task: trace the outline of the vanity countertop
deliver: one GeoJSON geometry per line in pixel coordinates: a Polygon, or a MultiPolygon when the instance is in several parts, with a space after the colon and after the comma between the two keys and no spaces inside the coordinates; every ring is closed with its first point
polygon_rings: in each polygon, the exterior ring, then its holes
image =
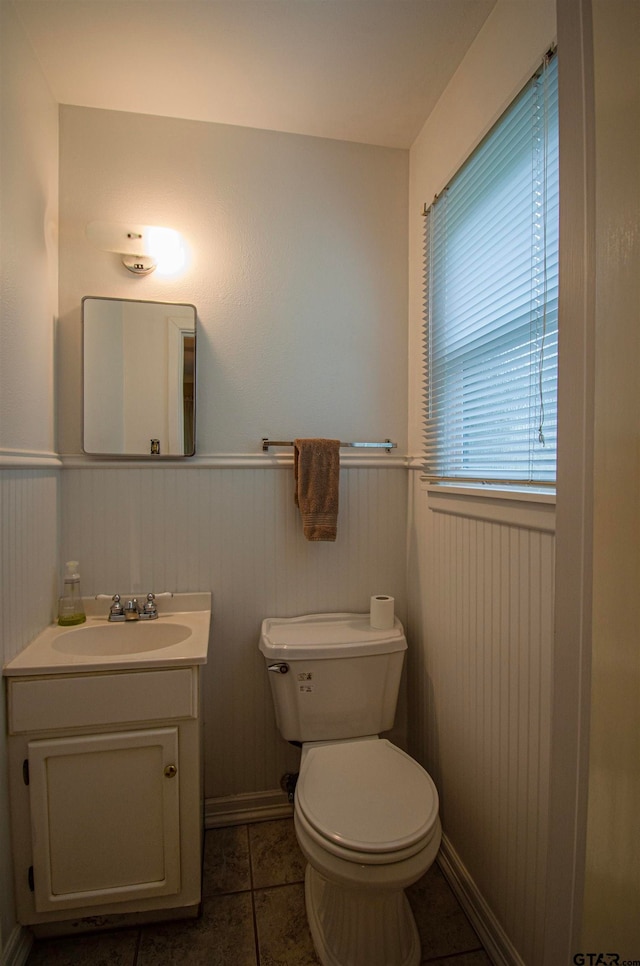
{"type": "Polygon", "coordinates": [[[19,676],[144,669],[205,664],[207,659],[211,613],[211,593],[187,593],[157,598],[159,618],[149,621],[140,620],[110,623],[107,618],[110,601],[84,597],[86,621],[79,625],[64,627],[54,624],[48,626],[2,669],[5,676],[19,676]]]}

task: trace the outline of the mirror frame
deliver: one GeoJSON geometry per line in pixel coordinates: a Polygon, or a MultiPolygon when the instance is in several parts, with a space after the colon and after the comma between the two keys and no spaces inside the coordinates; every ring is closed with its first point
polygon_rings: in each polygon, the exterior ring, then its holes
{"type": "MultiPolygon", "coordinates": [[[[89,456],[100,458],[111,458],[135,460],[172,460],[189,458],[195,455],[196,449],[196,370],[198,327],[198,318],[196,306],[191,303],[185,303],[99,296],[84,296],[81,301],[81,393],[82,399],[81,418],[82,452],[89,456]],[[111,302],[129,305],[160,306],[168,310],[166,314],[169,317],[171,308],[188,309],[193,310],[193,410],[191,419],[192,429],[192,446],[189,452],[162,453],[162,444],[158,453],[153,452],[155,440],[151,438],[149,452],[118,452],[94,449],[90,450],[86,447],[87,414],[86,405],[87,378],[86,351],[87,334],[86,327],[86,302],[111,302]]],[[[168,333],[167,338],[175,347],[183,334],[183,330],[174,323],[175,333],[168,333]]]]}

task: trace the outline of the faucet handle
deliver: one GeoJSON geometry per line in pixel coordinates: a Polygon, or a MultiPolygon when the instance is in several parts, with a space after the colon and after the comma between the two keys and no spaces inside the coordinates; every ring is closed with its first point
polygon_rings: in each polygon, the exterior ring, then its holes
{"type": "Polygon", "coordinates": [[[154,619],[158,617],[157,606],[155,602],[155,596],[153,593],[149,593],[143,606],[140,612],[140,617],[147,619],[154,619]]]}
{"type": "Polygon", "coordinates": [[[109,612],[109,621],[121,621],[125,619],[124,609],[121,603],[121,598],[119,594],[115,594],[112,598],[112,603],[109,612]]]}

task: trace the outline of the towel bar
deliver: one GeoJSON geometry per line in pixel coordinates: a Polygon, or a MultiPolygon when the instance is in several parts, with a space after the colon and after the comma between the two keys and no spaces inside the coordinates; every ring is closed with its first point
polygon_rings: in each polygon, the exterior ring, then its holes
{"type": "MultiPolygon", "coordinates": [[[[385,449],[388,453],[392,448],[397,448],[397,444],[388,439],[382,442],[340,442],[340,448],[372,448],[385,449]]],[[[262,448],[263,452],[267,452],[270,447],[286,447],[294,445],[294,441],[283,441],[271,440],[267,438],[262,438],[262,448]]]]}

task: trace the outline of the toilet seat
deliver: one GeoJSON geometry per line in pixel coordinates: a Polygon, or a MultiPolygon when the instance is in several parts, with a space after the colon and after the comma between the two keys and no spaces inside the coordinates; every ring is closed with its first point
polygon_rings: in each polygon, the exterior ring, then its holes
{"type": "Polygon", "coordinates": [[[427,772],[412,758],[386,739],[372,739],[332,743],[309,747],[306,751],[296,789],[296,807],[298,819],[310,836],[321,846],[336,855],[353,862],[376,864],[400,861],[424,849],[438,829],[438,795],[434,784],[427,772]]]}

